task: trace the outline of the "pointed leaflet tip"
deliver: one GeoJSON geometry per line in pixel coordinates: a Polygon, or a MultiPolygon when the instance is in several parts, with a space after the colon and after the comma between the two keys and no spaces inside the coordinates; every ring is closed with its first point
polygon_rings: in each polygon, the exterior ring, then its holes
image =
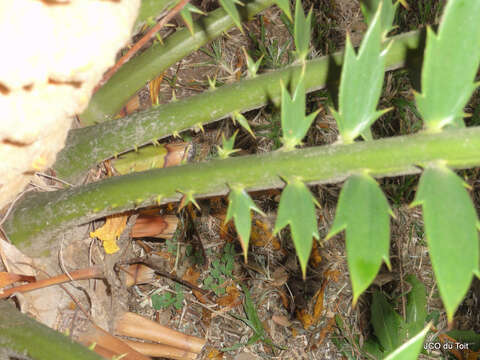
{"type": "Polygon", "coordinates": [[[177,190],[177,192],[179,192],[183,194],[183,196],[180,202],[179,207],[177,212],[179,212],[186,206],[190,203],[191,203],[199,210],[201,210],[199,206],[194,197],[194,195],[193,191],[184,192],[177,190]]]}
{"type": "Polygon", "coordinates": [[[328,236],[330,237],[346,228],[346,248],[348,265],[355,300],[363,293],[373,281],[379,270],[383,261],[387,258],[386,262],[389,266],[389,239],[390,233],[389,206],[384,194],[375,180],[365,173],[349,177],[343,187],[339,198],[334,222],[328,236]]]}
{"type": "Polygon", "coordinates": [[[383,82],[385,66],[385,56],[382,43],[382,32],[380,12],[380,7],[375,14],[356,54],[348,35],[345,48],[344,61],[342,69],[338,99],[338,112],[335,117],[343,143],[352,143],[360,134],[366,134],[366,131],[379,116],[383,113],[376,110],[381,93],[383,82]],[[369,83],[368,91],[365,91],[365,82],[369,83]]]}
{"type": "Polygon", "coordinates": [[[183,21],[188,29],[191,35],[194,35],[193,22],[192,14],[191,13],[187,5],[194,6],[188,3],[180,10],[180,17],[181,15],[183,21]]]}
{"type": "Polygon", "coordinates": [[[289,180],[281,195],[277,217],[274,229],[274,234],[277,234],[284,226],[290,225],[291,234],[300,264],[304,278],[305,278],[306,270],[313,244],[313,238],[319,239],[318,227],[316,218],[314,197],[305,184],[298,179],[289,180]]]}
{"type": "Polygon", "coordinates": [[[257,138],[256,137],[251,128],[247,120],[240,112],[236,111],[235,111],[232,116],[233,121],[239,123],[253,138],[257,138]]]}
{"type": "Polygon", "coordinates": [[[222,132],[222,147],[218,146],[217,145],[218,154],[220,158],[221,159],[225,159],[229,157],[230,155],[239,151],[241,150],[237,149],[234,149],[234,145],[236,136],[237,135],[239,130],[237,129],[234,133],[228,140],[226,139],[224,134],[222,132]]]}
{"type": "Polygon", "coordinates": [[[445,307],[449,321],[453,320],[453,315],[467,292],[472,279],[473,273],[478,271],[479,252],[478,235],[476,226],[478,221],[477,215],[470,197],[463,185],[463,180],[451,170],[444,166],[437,165],[426,168],[420,179],[415,202],[421,202],[428,247],[433,268],[441,297],[445,307]]]}
{"type": "Polygon", "coordinates": [[[293,18],[290,9],[290,1],[288,0],[274,0],[274,2],[284,13],[290,21],[293,21],[293,18]]]}
{"type": "Polygon", "coordinates": [[[311,24],[312,10],[311,8],[306,18],[305,16],[301,0],[296,0],[295,11],[294,34],[295,51],[297,60],[304,62],[309,52],[311,33],[311,24]]]}
{"type": "Polygon", "coordinates": [[[480,29],[477,25],[480,21],[480,1],[449,1],[444,8],[442,19],[437,34],[429,27],[427,31],[427,40],[422,68],[421,85],[423,98],[417,98],[417,106],[427,129],[440,130],[451,124],[461,125],[458,118],[473,92],[475,78],[480,61],[480,49],[478,45],[480,41],[480,29]]]}
{"type": "Polygon", "coordinates": [[[237,27],[242,33],[243,35],[243,30],[239,12],[238,11],[235,4],[239,2],[232,0],[219,0],[219,2],[222,7],[225,11],[230,16],[237,27]]]}
{"type": "Polygon", "coordinates": [[[251,230],[251,210],[255,211],[265,216],[262,210],[259,209],[242,186],[234,185],[231,189],[229,196],[229,203],[225,220],[225,224],[233,218],[236,230],[239,236],[240,242],[243,250],[245,263],[247,261],[248,247],[251,230]]]}
{"type": "Polygon", "coordinates": [[[301,144],[302,140],[306,135],[311,124],[318,113],[318,110],[316,113],[305,116],[306,109],[305,86],[305,66],[303,66],[297,85],[293,92],[292,98],[285,86],[281,83],[282,90],[281,97],[281,116],[283,151],[292,151],[296,146],[301,144]]]}

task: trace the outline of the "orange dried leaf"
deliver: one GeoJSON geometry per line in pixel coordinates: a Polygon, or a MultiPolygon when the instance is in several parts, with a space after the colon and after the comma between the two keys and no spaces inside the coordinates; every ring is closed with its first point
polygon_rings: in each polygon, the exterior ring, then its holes
{"type": "Polygon", "coordinates": [[[159,104],[159,100],[160,86],[163,80],[163,79],[165,72],[164,72],[154,79],[149,83],[149,88],[151,103],[154,106],[159,104]]]}
{"type": "Polygon", "coordinates": [[[221,310],[223,311],[228,311],[232,309],[241,304],[240,292],[239,291],[235,285],[231,285],[226,288],[227,295],[225,295],[221,297],[217,300],[217,304],[222,307],[224,307],[225,308],[221,310]]]}
{"type": "Polygon", "coordinates": [[[210,311],[206,308],[202,308],[202,320],[203,324],[207,327],[209,327],[211,322],[212,316],[212,312],[210,311]]]}
{"type": "Polygon", "coordinates": [[[476,352],[468,350],[470,351],[468,351],[467,360],[478,360],[479,357],[480,359],[480,351],[476,351],[476,352]]]}
{"type": "MultiPolygon", "coordinates": [[[[196,285],[201,274],[199,272],[195,271],[193,267],[189,267],[183,276],[183,280],[184,280],[194,285],[196,285]]],[[[192,291],[195,296],[199,301],[203,303],[205,302],[204,295],[205,294],[203,294],[197,290],[192,289],[192,291]]]]}
{"type": "Polygon", "coordinates": [[[251,234],[251,241],[250,239],[251,244],[255,246],[262,247],[266,246],[270,244],[274,250],[280,250],[281,246],[277,238],[278,237],[273,236],[272,229],[272,225],[257,219],[253,223],[251,234]]]}
{"type": "Polygon", "coordinates": [[[324,272],[323,277],[327,279],[332,280],[337,283],[341,274],[339,270],[326,270],[328,271],[324,272]]]}
{"type": "Polygon", "coordinates": [[[305,330],[307,330],[310,326],[314,324],[314,320],[311,314],[308,313],[305,309],[301,309],[296,312],[297,318],[302,324],[305,330]]]}
{"type": "Polygon", "coordinates": [[[314,306],[314,312],[313,316],[315,324],[319,322],[321,316],[324,308],[324,294],[326,286],[328,283],[327,279],[325,279],[322,284],[321,288],[318,290],[314,296],[315,305],[314,306]]]}
{"type": "Polygon", "coordinates": [[[315,240],[313,243],[313,246],[310,258],[310,264],[315,268],[317,268],[321,263],[322,258],[320,254],[320,249],[318,244],[315,240]]]}
{"type": "Polygon", "coordinates": [[[224,357],[224,353],[216,349],[212,349],[208,352],[207,357],[208,359],[219,360],[223,359],[224,357]]]}
{"type": "Polygon", "coordinates": [[[99,239],[103,242],[103,246],[107,254],[112,254],[118,251],[119,249],[116,242],[118,238],[122,233],[126,226],[128,214],[116,214],[107,217],[104,225],[100,228],[95,231],[90,233],[90,237],[94,238],[95,237],[99,239]]]}
{"type": "Polygon", "coordinates": [[[195,270],[193,267],[189,267],[185,273],[183,277],[183,280],[187,281],[193,284],[195,284],[197,283],[200,276],[200,273],[196,271],[195,270]]]}

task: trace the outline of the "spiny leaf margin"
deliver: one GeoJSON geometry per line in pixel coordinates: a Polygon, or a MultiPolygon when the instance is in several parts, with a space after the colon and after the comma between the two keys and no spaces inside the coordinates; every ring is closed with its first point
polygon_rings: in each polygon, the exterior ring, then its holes
{"type": "Polygon", "coordinates": [[[430,27],[427,31],[427,39],[421,78],[422,94],[415,94],[418,109],[422,116],[427,130],[432,131],[439,131],[446,126],[463,127],[464,107],[478,84],[473,83],[480,61],[480,10],[480,1],[462,0],[448,0],[437,35],[430,27]]]}
{"type": "Polygon", "coordinates": [[[347,259],[353,290],[353,303],[355,304],[359,297],[374,280],[383,262],[390,268],[389,252],[390,230],[389,214],[393,214],[390,209],[388,202],[378,184],[372,177],[365,173],[350,176],[345,183],[340,193],[334,222],[325,240],[346,229],[346,247],[347,259]]]}
{"type": "Polygon", "coordinates": [[[453,321],[453,315],[467,292],[471,282],[473,274],[478,274],[479,249],[478,236],[476,227],[477,221],[477,215],[471,199],[465,188],[467,186],[462,179],[442,163],[437,163],[427,167],[422,174],[414,201],[410,206],[422,205],[425,230],[430,257],[441,297],[445,306],[449,322],[453,321]]]}
{"type": "MultiPolygon", "coordinates": [[[[344,61],[341,76],[339,94],[339,110],[330,109],[338,125],[341,139],[344,143],[352,143],[358,136],[369,132],[369,128],[375,120],[385,113],[388,109],[380,111],[376,110],[381,93],[383,84],[386,54],[389,50],[382,47],[382,28],[381,17],[383,4],[380,4],[363,40],[357,55],[347,34],[344,61]],[[365,84],[369,85],[365,89],[365,84]]],[[[368,138],[368,134],[363,137],[368,138]]]]}
{"type": "Polygon", "coordinates": [[[306,274],[306,269],[312,248],[313,244],[313,238],[319,239],[318,227],[315,210],[315,205],[320,206],[306,185],[299,179],[299,178],[295,177],[287,181],[287,185],[283,190],[281,195],[276,222],[274,228],[274,235],[278,234],[280,230],[290,224],[291,234],[300,264],[304,279],[306,274]]]}
{"type": "Polygon", "coordinates": [[[253,210],[260,214],[265,215],[262,210],[259,209],[242,186],[236,185],[232,185],[229,195],[229,203],[225,220],[225,224],[232,219],[234,220],[235,227],[237,231],[243,251],[245,263],[247,262],[248,248],[251,231],[251,215],[250,211],[253,210]]]}

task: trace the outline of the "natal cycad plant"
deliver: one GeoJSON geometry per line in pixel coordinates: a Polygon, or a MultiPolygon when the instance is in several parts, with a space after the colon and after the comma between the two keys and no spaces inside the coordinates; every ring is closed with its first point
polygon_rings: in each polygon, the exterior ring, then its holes
{"type": "MultiPolygon", "coordinates": [[[[480,59],[480,1],[448,0],[437,32],[428,30],[422,73],[422,90],[415,98],[426,129],[415,135],[373,140],[370,127],[387,109],[377,109],[386,67],[393,68],[404,64],[407,52],[419,46],[418,32],[387,38],[396,8],[390,0],[365,0],[363,8],[369,27],[358,50],[354,49],[348,37],[344,54],[337,109],[331,109],[339,128],[339,141],[329,146],[298,149],[317,113],[306,114],[305,92],[326,85],[329,58],[308,60],[311,13],[306,16],[299,0],[296,5],[294,31],[297,63],[285,69],[257,76],[258,65],[250,59],[250,78],[180,101],[174,102],[117,120],[111,120],[124,101],[147,81],[177,60],[231,26],[243,19],[233,0],[223,0],[222,4],[227,12],[219,10],[207,16],[201,25],[193,23],[190,30],[176,33],[134,59],[116,74],[95,96],[89,108],[81,117],[87,123],[101,122],[97,125],[72,131],[67,144],[54,167],[59,176],[77,185],[87,169],[99,161],[132,148],[204,123],[231,116],[251,132],[247,121],[240,112],[263,105],[269,100],[281,105],[282,149],[270,154],[234,157],[234,137],[224,141],[224,146],[219,152],[221,158],[204,163],[183,165],[175,168],[157,169],[54,192],[30,194],[17,203],[4,225],[10,240],[26,251],[43,247],[31,242],[39,236],[50,237],[66,227],[124,210],[179,200],[183,196],[193,201],[193,197],[230,193],[227,219],[233,219],[246,257],[251,225],[251,210],[262,212],[248,195],[249,190],[283,187],[275,229],[276,234],[288,224],[304,275],[314,240],[319,238],[315,212],[316,201],[307,184],[345,181],[339,200],[335,219],[327,239],[345,229],[347,254],[355,302],[373,281],[383,261],[389,266],[389,204],[374,177],[423,172],[413,206],[422,205],[429,250],[440,293],[450,321],[467,291],[473,275],[478,273],[478,250],[477,217],[464,181],[451,170],[480,165],[480,129],[464,128],[463,109],[475,88],[474,80],[480,59]]],[[[390,359],[410,358],[417,350],[427,330],[423,329],[399,350],[388,355],[390,359]]],[[[274,3],[268,0],[244,2],[242,14],[251,15],[274,3]]],[[[288,10],[287,1],[276,0],[282,10],[288,10]]],[[[332,60],[341,63],[342,57],[337,53],[332,60]]]]}

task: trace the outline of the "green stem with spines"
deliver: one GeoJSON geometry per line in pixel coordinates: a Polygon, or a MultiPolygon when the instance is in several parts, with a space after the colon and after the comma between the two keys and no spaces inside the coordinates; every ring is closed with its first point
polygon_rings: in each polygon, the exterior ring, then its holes
{"type": "Polygon", "coordinates": [[[178,201],[184,193],[194,193],[197,198],[228,194],[228,184],[242,184],[248,191],[284,187],[282,179],[297,176],[308,184],[330,183],[342,181],[352,174],[367,170],[371,176],[380,177],[419,173],[420,167],[435,161],[444,160],[450,168],[467,168],[480,165],[480,126],[431,134],[422,133],[364,142],[313,147],[284,152],[276,152],[217,160],[148,171],[110,178],[74,188],[52,192],[30,193],[20,200],[4,224],[4,229],[13,243],[29,254],[32,250],[38,254],[41,247],[51,246],[55,235],[64,229],[111,214],[140,207],[178,201]],[[43,241],[36,242],[41,236],[43,241]]]}
{"type": "MultiPolygon", "coordinates": [[[[201,18],[193,24],[193,34],[186,28],[176,32],[164,40],[164,44],[155,44],[139,55],[130,60],[120,68],[110,80],[96,92],[90,101],[88,108],[79,116],[84,125],[90,125],[111,119],[120,111],[122,106],[139,90],[147,83],[165,71],[178,61],[220,35],[225,31],[234,26],[233,19],[222,9],[217,9],[204,18],[201,18]]],[[[240,12],[243,21],[245,21],[273,4],[274,0],[255,0],[247,3],[240,12]]]]}
{"type": "MultiPolygon", "coordinates": [[[[149,142],[190,128],[198,124],[203,124],[229,117],[234,111],[245,111],[261,107],[269,101],[279,104],[281,93],[281,82],[295,86],[301,73],[302,64],[260,75],[254,78],[244,80],[182,100],[163,105],[116,120],[112,120],[89,127],[71,130],[64,149],[58,154],[54,169],[58,177],[77,184],[91,167],[110,157],[149,142]]],[[[408,56],[421,55],[419,32],[411,32],[391,38],[392,43],[386,58],[386,71],[404,66],[408,56]]],[[[332,64],[340,65],[344,55],[340,52],[335,54],[306,62],[305,85],[308,92],[326,87],[328,74],[332,72],[332,64]]]]}

